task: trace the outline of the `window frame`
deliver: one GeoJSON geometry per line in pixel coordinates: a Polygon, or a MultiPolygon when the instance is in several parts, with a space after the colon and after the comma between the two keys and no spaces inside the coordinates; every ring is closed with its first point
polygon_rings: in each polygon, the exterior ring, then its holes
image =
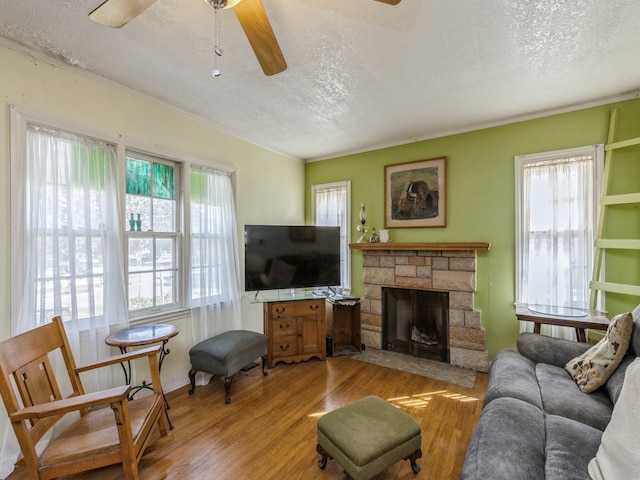
{"type": "MultiPolygon", "coordinates": [[[[128,220],[126,213],[126,199],[129,194],[124,190],[125,201],[123,221],[125,222],[125,236],[126,240],[123,246],[126,258],[125,263],[126,290],[128,305],[130,300],[131,274],[128,258],[129,250],[129,243],[131,239],[150,239],[155,246],[158,240],[171,239],[174,246],[172,263],[175,271],[174,281],[172,286],[174,302],[158,305],[154,302],[153,306],[137,309],[128,309],[129,319],[133,320],[165,312],[170,312],[185,305],[186,296],[181,292],[186,291],[183,287],[185,260],[182,250],[184,238],[182,217],[187,206],[183,204],[182,176],[184,175],[184,164],[172,159],[128,148],[125,146],[123,169],[126,184],[126,158],[133,158],[149,162],[168,165],[174,168],[174,191],[175,213],[174,232],[155,231],[151,228],[147,230],[137,231],[132,231],[126,227],[128,220]]],[[[166,269],[159,269],[154,260],[150,272],[154,278],[154,294],[157,275],[161,274],[166,269]]],[[[153,226],[153,213],[149,224],[153,226]]],[[[153,195],[151,195],[151,205],[153,206],[153,195]]]]}
{"type": "Polygon", "coordinates": [[[341,278],[344,283],[341,287],[349,292],[351,291],[351,251],[349,247],[351,240],[351,180],[340,181],[321,184],[316,184],[311,186],[311,211],[313,224],[316,224],[317,204],[317,194],[323,190],[327,190],[341,188],[346,190],[346,200],[345,211],[346,215],[345,222],[345,229],[344,236],[341,231],[341,249],[345,254],[345,259],[341,258],[341,262],[345,269],[344,276],[341,272],[341,278]]]}
{"type": "MultiPolygon", "coordinates": [[[[521,303],[523,298],[525,298],[521,283],[524,256],[523,249],[525,249],[523,224],[524,200],[524,187],[523,182],[525,165],[530,163],[545,162],[580,156],[593,156],[594,167],[592,184],[593,202],[592,206],[593,212],[593,235],[591,239],[591,246],[593,247],[597,235],[598,205],[601,192],[602,173],[604,168],[604,144],[597,144],[532,154],[515,156],[515,288],[515,295],[516,303],[521,303]]],[[[588,287],[592,272],[586,272],[585,283],[588,287]]],[[[585,294],[588,303],[589,290],[585,294]]],[[[599,301],[603,301],[601,295],[599,301]]]]}

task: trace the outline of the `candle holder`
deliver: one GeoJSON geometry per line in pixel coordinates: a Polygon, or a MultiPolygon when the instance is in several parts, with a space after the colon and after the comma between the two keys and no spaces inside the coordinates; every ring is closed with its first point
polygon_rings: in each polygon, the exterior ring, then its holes
{"type": "Polygon", "coordinates": [[[360,210],[359,215],[360,225],[357,226],[357,230],[361,235],[357,242],[358,243],[366,243],[367,239],[366,234],[367,236],[368,229],[366,225],[367,215],[365,205],[363,202],[360,206],[360,210]]]}

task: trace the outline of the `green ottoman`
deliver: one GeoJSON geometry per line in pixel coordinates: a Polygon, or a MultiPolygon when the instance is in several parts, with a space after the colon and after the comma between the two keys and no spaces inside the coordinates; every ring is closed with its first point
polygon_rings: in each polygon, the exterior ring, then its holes
{"type": "Polygon", "coordinates": [[[369,396],[328,413],[317,421],[317,452],[322,456],[318,463],[321,469],[325,469],[328,459],[333,458],[353,480],[369,480],[401,459],[410,460],[413,472],[417,474],[420,468],[415,459],[421,458],[421,429],[419,424],[408,414],[376,396],[369,396]]]}
{"type": "Polygon", "coordinates": [[[231,330],[207,339],[197,344],[190,349],[189,353],[192,368],[189,373],[191,384],[190,395],[195,391],[195,377],[198,370],[217,376],[224,377],[225,393],[225,400],[227,404],[231,401],[230,390],[233,375],[251,364],[258,358],[262,357],[262,373],[266,376],[265,366],[266,362],[267,339],[265,335],[255,332],[243,330],[231,330]]]}

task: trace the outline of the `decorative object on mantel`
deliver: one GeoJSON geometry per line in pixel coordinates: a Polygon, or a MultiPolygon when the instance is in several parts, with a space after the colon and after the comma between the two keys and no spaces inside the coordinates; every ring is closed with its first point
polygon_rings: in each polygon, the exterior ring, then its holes
{"type": "Polygon", "coordinates": [[[446,227],[446,157],[385,166],[385,183],[384,187],[385,201],[385,228],[402,227],[446,227]]]}
{"type": "Polygon", "coordinates": [[[369,240],[370,243],[377,243],[380,241],[377,233],[375,229],[375,227],[373,227],[372,230],[369,240]]]}
{"type": "Polygon", "coordinates": [[[489,251],[491,247],[491,242],[430,242],[428,243],[425,242],[421,243],[393,243],[389,244],[381,243],[367,243],[363,244],[359,243],[349,243],[350,249],[361,250],[389,250],[399,251],[403,250],[428,251],[489,251]]]}
{"type": "Polygon", "coordinates": [[[380,229],[379,232],[379,239],[380,243],[386,243],[390,242],[389,231],[386,229],[380,229]]]}
{"type": "Polygon", "coordinates": [[[366,208],[364,202],[360,206],[360,210],[359,215],[360,225],[357,226],[357,231],[361,233],[361,235],[357,242],[358,243],[366,243],[367,241],[366,235],[368,231],[366,224],[367,217],[366,208]]]}

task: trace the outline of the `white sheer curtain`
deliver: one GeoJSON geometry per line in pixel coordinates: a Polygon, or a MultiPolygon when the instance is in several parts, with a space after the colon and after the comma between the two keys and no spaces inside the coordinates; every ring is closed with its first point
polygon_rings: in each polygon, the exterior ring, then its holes
{"type": "Polygon", "coordinates": [[[192,335],[194,344],[212,336],[230,330],[240,328],[240,274],[233,184],[231,173],[192,165],[190,179],[191,256],[192,335]]]}
{"type": "MultiPolygon", "coordinates": [[[[16,159],[12,173],[12,298],[11,333],[15,335],[50,321],[53,315],[62,316],[77,364],[82,365],[111,355],[104,339],[111,331],[128,326],[128,318],[124,278],[124,260],[121,239],[121,224],[114,147],[100,141],[35,125],[27,125],[24,158],[16,159]]],[[[100,369],[96,372],[83,374],[83,382],[88,392],[113,386],[111,373],[122,374],[118,370],[100,369]]],[[[2,453],[3,473],[11,458],[15,459],[19,450],[12,431],[7,431],[2,453]]]]}
{"type": "MultiPolygon", "coordinates": [[[[595,147],[591,147],[585,152],[580,151],[568,156],[567,152],[554,158],[519,157],[517,167],[520,177],[519,193],[517,201],[518,216],[517,237],[517,302],[522,303],[577,308],[589,308],[589,282],[592,270],[595,220],[597,165],[595,147]]],[[[576,339],[574,329],[543,325],[541,333],[564,338],[576,339]]],[[[532,331],[532,325],[522,322],[521,331],[532,331]]]]}
{"type": "Polygon", "coordinates": [[[340,226],[341,238],[341,286],[344,288],[350,288],[350,260],[348,242],[349,244],[349,223],[350,193],[349,182],[339,182],[337,183],[321,185],[314,185],[312,190],[314,209],[314,221],[315,225],[324,226],[340,226]]]}

